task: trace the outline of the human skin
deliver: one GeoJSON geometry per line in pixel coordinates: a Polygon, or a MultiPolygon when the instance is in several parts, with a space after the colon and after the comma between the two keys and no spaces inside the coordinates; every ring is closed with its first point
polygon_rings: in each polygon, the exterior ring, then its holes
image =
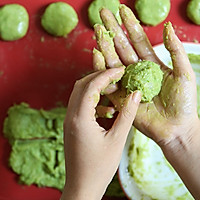
{"type": "MultiPolygon", "coordinates": [[[[160,65],[164,73],[164,78],[162,87],[159,95],[154,98],[152,102],[148,103],[141,103],[138,109],[136,117],[134,121],[134,126],[146,135],[151,138],[160,146],[168,160],[175,169],[195,199],[200,199],[200,173],[199,169],[200,163],[200,155],[196,152],[200,152],[199,140],[200,142],[200,123],[197,112],[197,103],[196,78],[182,44],[174,32],[171,23],[166,23],[163,32],[163,39],[166,48],[170,53],[174,69],[170,69],[162,63],[155,53],[143,29],[130,9],[123,5],[120,8],[120,14],[123,22],[129,35],[130,40],[135,50],[135,52],[131,46],[121,28],[117,23],[114,17],[110,11],[106,9],[101,9],[101,16],[104,26],[99,25],[95,27],[95,31],[98,47],[105,59],[104,67],[116,67],[122,65],[126,65],[137,62],[139,59],[152,61],[160,65]],[[108,41],[100,33],[105,32],[106,29],[115,33],[114,40],[116,51],[109,47],[108,41]]],[[[125,94],[121,89],[111,94],[107,93],[115,108],[120,109],[121,102],[125,94]]],[[[93,66],[97,70],[98,66],[93,66]]],[[[103,63],[100,64],[102,69],[103,63]]]]}
{"type": "Polygon", "coordinates": [[[76,82],[74,88],[70,97],[66,117],[64,123],[64,143],[66,162],[66,184],[61,199],[64,200],[70,200],[101,199],[107,187],[115,173],[118,167],[127,136],[136,114],[141,98],[140,92],[136,92],[131,94],[125,99],[124,104],[110,130],[106,130],[97,124],[95,116],[96,112],[95,109],[100,98],[100,93],[112,82],[121,78],[124,72],[124,67],[123,67],[100,71],[91,74],[76,82]]]}

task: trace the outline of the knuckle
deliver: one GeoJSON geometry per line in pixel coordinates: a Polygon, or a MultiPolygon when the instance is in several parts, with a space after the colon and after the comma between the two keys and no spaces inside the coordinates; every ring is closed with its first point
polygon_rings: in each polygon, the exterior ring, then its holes
{"type": "Polygon", "coordinates": [[[130,110],[126,108],[126,109],[123,110],[123,115],[126,120],[129,120],[134,118],[134,116],[133,112],[130,111],[130,110]]]}
{"type": "Polygon", "coordinates": [[[89,91],[92,90],[95,86],[96,85],[94,80],[91,81],[87,84],[85,89],[87,90],[85,91],[89,91]]]}

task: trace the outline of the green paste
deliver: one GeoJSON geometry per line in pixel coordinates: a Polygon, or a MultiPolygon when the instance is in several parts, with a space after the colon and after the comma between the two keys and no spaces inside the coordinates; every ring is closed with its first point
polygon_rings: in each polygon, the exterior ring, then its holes
{"type": "Polygon", "coordinates": [[[138,90],[142,92],[142,102],[150,102],[154,96],[158,95],[160,91],[162,83],[163,76],[163,72],[161,70],[159,65],[153,62],[149,61],[140,61],[140,62],[133,64],[130,65],[126,68],[124,76],[122,78],[122,86],[127,89],[128,94],[129,93],[138,90]]]}
{"type": "Polygon", "coordinates": [[[48,33],[53,35],[56,36],[63,36],[63,37],[70,33],[77,25],[78,23],[78,17],[76,12],[69,4],[62,2],[57,2],[49,5],[46,9],[42,17],[41,22],[41,23],[43,27],[48,33]]]}
{"type": "Polygon", "coordinates": [[[200,25],[200,0],[190,0],[187,6],[186,12],[189,19],[194,23],[198,25],[200,25]]]}
{"type": "Polygon", "coordinates": [[[159,24],[163,21],[165,20],[169,13],[170,9],[170,0],[136,0],[135,4],[135,8],[139,18],[144,24],[148,25],[155,26],[159,24]]]}
{"type": "Polygon", "coordinates": [[[29,24],[29,16],[25,8],[22,6],[18,4],[8,4],[0,8],[0,38],[4,40],[9,41],[17,40],[25,36],[27,32],[29,24]]]}
{"type": "Polygon", "coordinates": [[[200,116],[200,55],[191,53],[189,53],[188,56],[189,59],[191,64],[196,76],[197,88],[197,108],[199,118],[200,116]]]}
{"type": "Polygon", "coordinates": [[[190,53],[188,54],[187,54],[189,59],[191,63],[192,65],[192,63],[195,64],[199,64],[200,66],[200,55],[191,53],[190,53]]]}
{"type": "Polygon", "coordinates": [[[138,187],[146,197],[149,197],[150,199],[169,200],[174,200],[179,198],[183,200],[193,200],[191,195],[176,172],[165,158],[159,146],[152,140],[134,128],[130,130],[132,130],[133,139],[132,137],[131,143],[129,147],[129,162],[128,169],[129,173],[133,178],[138,187]]]}
{"type": "Polygon", "coordinates": [[[96,24],[103,24],[100,16],[99,12],[102,8],[106,8],[110,10],[115,16],[120,25],[121,23],[121,19],[119,13],[119,7],[120,3],[119,0],[93,0],[88,9],[88,15],[91,26],[95,25],[96,24]]]}
{"type": "Polygon", "coordinates": [[[38,110],[30,108],[28,104],[22,103],[19,105],[15,105],[9,108],[7,117],[4,122],[4,134],[9,140],[12,146],[12,150],[10,156],[9,162],[10,166],[19,176],[20,182],[27,185],[34,184],[41,186],[55,187],[61,190],[63,189],[65,182],[65,167],[63,141],[63,123],[65,116],[66,112],[66,108],[58,108],[47,111],[42,109],[38,110]]]}

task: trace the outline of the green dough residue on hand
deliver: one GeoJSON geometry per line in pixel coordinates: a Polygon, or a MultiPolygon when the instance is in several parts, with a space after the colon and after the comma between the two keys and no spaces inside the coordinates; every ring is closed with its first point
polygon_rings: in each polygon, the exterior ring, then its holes
{"type": "Polygon", "coordinates": [[[77,26],[78,22],[78,17],[76,12],[69,4],[62,2],[57,2],[49,5],[46,9],[42,17],[41,22],[41,23],[43,27],[48,33],[53,35],[56,36],[65,36],[68,34],[77,26]]]}
{"type": "Polygon", "coordinates": [[[100,16],[99,12],[102,8],[106,8],[110,10],[115,16],[120,25],[121,23],[121,19],[119,13],[119,7],[120,3],[119,0],[94,0],[90,5],[88,9],[88,15],[91,26],[95,25],[96,24],[103,24],[100,16]]]}
{"type": "Polygon", "coordinates": [[[189,19],[194,23],[198,25],[200,25],[200,0],[192,0],[188,3],[187,7],[186,12],[189,19]]]}
{"type": "Polygon", "coordinates": [[[21,104],[10,107],[8,111],[8,115],[4,122],[4,136],[8,138],[12,148],[9,161],[10,166],[19,176],[20,182],[27,185],[34,184],[41,186],[55,187],[61,190],[63,189],[65,182],[65,163],[63,141],[63,123],[65,116],[66,112],[66,108],[60,107],[47,111],[42,109],[38,110],[30,108],[28,104],[22,103],[21,104]]]}
{"type": "Polygon", "coordinates": [[[17,40],[25,36],[27,32],[29,24],[29,16],[25,8],[22,6],[18,4],[8,4],[0,8],[0,38],[4,40],[9,41],[17,40]]]}
{"type": "Polygon", "coordinates": [[[163,72],[161,70],[159,65],[153,62],[149,61],[140,61],[140,62],[133,64],[130,65],[126,68],[124,76],[122,78],[122,86],[127,89],[128,94],[129,93],[138,90],[142,92],[142,102],[150,102],[154,96],[158,95],[160,91],[162,83],[163,76],[163,72]]]}
{"type": "Polygon", "coordinates": [[[160,23],[165,20],[169,13],[170,9],[170,0],[136,0],[135,4],[135,8],[139,18],[144,24],[154,26],[158,25],[160,23]]]}

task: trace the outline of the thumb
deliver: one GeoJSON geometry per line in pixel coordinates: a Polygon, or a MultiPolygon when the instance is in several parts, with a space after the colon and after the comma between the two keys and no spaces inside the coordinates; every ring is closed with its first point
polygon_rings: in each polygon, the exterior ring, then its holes
{"type": "Polygon", "coordinates": [[[110,131],[112,136],[112,133],[116,135],[124,135],[125,140],[127,136],[135,118],[141,99],[141,94],[139,91],[135,91],[135,92],[130,94],[125,100],[124,104],[113,125],[110,131]]]}

